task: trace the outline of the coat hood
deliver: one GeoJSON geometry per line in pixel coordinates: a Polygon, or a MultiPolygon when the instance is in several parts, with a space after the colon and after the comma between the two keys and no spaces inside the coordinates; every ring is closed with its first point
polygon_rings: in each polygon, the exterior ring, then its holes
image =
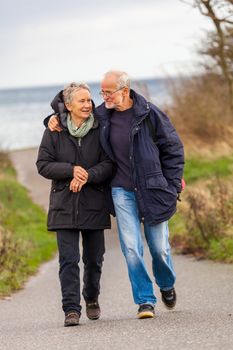
{"type": "Polygon", "coordinates": [[[67,110],[64,104],[63,95],[63,90],[61,90],[53,99],[50,105],[51,105],[52,108],[56,114],[60,114],[66,112],[67,112],[67,110]]]}

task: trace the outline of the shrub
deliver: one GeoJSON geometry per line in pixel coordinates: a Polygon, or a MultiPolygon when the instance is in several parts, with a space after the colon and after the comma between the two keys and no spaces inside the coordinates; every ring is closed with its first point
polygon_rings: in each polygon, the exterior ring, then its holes
{"type": "Polygon", "coordinates": [[[224,259],[224,253],[229,254],[229,249],[232,250],[229,255],[233,256],[233,244],[229,243],[233,241],[233,234],[232,230],[233,224],[233,195],[231,187],[228,183],[217,178],[208,185],[207,184],[205,189],[196,188],[191,190],[187,190],[186,196],[187,206],[183,213],[186,227],[186,235],[183,246],[183,249],[189,252],[200,252],[204,255],[213,258],[215,255],[219,260],[224,259]],[[220,252],[216,253],[216,248],[217,246],[220,252]]]}

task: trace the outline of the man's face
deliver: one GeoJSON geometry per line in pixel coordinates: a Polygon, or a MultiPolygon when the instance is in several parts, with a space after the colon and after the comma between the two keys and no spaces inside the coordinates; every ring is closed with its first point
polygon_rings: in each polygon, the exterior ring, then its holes
{"type": "Polygon", "coordinates": [[[120,110],[123,105],[125,94],[125,89],[127,88],[120,88],[117,86],[117,82],[115,76],[111,76],[106,78],[101,82],[101,88],[102,96],[104,100],[106,108],[120,110]]]}

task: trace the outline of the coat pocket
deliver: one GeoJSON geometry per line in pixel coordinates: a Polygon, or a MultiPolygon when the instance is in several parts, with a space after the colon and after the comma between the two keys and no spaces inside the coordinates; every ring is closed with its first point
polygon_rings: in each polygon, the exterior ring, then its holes
{"type": "Polygon", "coordinates": [[[53,182],[50,195],[50,209],[55,210],[67,211],[67,209],[70,213],[70,203],[72,197],[69,189],[69,182],[65,181],[56,181],[58,182],[53,182]]]}
{"type": "Polygon", "coordinates": [[[82,192],[80,198],[80,205],[81,205],[87,210],[102,211],[105,207],[105,198],[104,191],[102,186],[87,185],[83,187],[82,192]]]}
{"type": "Polygon", "coordinates": [[[52,183],[51,192],[55,193],[63,190],[64,188],[69,186],[69,181],[53,181],[52,183]]]}
{"type": "Polygon", "coordinates": [[[146,175],[145,182],[146,180],[146,188],[149,189],[164,189],[168,187],[168,183],[166,179],[163,175],[162,173],[153,173],[146,175]]]}

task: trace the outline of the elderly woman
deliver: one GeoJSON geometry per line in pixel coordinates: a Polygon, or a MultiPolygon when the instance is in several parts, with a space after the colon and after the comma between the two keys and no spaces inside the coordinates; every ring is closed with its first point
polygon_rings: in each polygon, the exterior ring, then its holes
{"type": "Polygon", "coordinates": [[[113,164],[101,147],[99,135],[99,126],[92,113],[92,102],[89,87],[85,84],[70,83],[54,99],[51,105],[55,113],[59,113],[62,132],[52,132],[47,128],[44,133],[38,154],[37,164],[38,172],[44,177],[52,180],[48,217],[48,230],[56,231],[59,254],[59,273],[62,295],[62,304],[65,315],[64,326],[71,326],[78,325],[81,314],[79,262],[80,258],[79,245],[79,235],[82,235],[84,274],[83,296],[85,300],[87,317],[92,320],[100,318],[100,308],[98,302],[98,297],[100,290],[100,278],[105,248],[104,243],[104,229],[110,229],[110,217],[106,200],[107,183],[113,173],[113,164]]]}

